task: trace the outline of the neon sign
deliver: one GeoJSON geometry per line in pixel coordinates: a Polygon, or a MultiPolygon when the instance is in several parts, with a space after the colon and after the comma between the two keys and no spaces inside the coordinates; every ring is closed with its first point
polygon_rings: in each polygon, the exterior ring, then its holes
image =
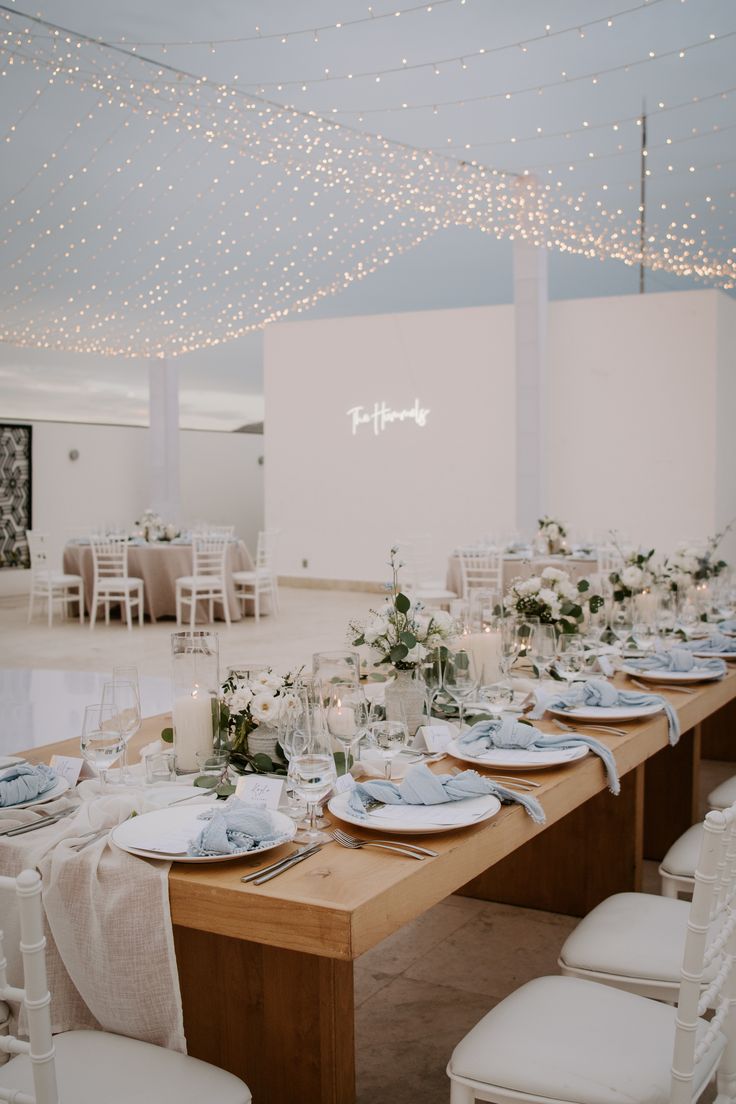
{"type": "Polygon", "coordinates": [[[346,412],[351,421],[352,434],[355,436],[361,426],[372,426],[373,434],[377,436],[384,432],[387,426],[395,422],[414,422],[417,427],[423,428],[427,425],[427,420],[430,410],[421,406],[416,398],[413,405],[410,409],[396,410],[392,409],[384,402],[374,404],[372,410],[363,406],[356,406],[351,408],[346,412]]]}

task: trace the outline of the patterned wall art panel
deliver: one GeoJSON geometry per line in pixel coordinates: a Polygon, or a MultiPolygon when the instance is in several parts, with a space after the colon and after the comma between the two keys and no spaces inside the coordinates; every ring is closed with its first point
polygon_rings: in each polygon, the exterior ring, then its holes
{"type": "Polygon", "coordinates": [[[32,427],[0,423],[0,568],[6,567],[29,566],[29,555],[25,532],[32,524],[32,474],[31,461],[32,427]]]}

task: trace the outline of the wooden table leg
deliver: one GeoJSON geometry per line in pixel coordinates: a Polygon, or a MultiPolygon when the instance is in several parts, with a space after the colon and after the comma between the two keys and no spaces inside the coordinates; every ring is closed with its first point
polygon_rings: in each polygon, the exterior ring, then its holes
{"type": "Polygon", "coordinates": [[[254,1100],[266,1104],[294,1104],[295,1100],[317,1104],[353,1104],[355,1097],[353,978],[352,962],[315,956],[175,926],[174,933],[182,996],[185,1031],[190,1054],[236,1074],[248,1084],[254,1100]]]}
{"type": "Polygon", "coordinates": [[[699,818],[699,779],[701,744],[701,726],[683,733],[676,747],[666,747],[645,762],[645,778],[644,854],[647,859],[661,860],[673,842],[699,818]]]}
{"type": "Polygon", "coordinates": [[[702,731],[702,754],[704,758],[731,762],[736,761],[736,699],[703,720],[701,727],[702,731]]]}
{"type": "Polygon", "coordinates": [[[644,776],[643,767],[638,767],[621,778],[621,793],[617,798],[607,792],[599,793],[462,888],[462,894],[487,900],[581,916],[614,892],[641,890],[644,776]]]}

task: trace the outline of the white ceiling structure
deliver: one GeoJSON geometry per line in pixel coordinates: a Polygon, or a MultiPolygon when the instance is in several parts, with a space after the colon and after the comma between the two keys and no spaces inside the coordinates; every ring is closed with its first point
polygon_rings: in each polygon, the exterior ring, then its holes
{"type": "Polygon", "coordinates": [[[513,6],[485,0],[373,0],[212,1],[206,8],[169,1],[102,5],[94,0],[47,0],[32,10],[21,3],[0,3],[0,240],[4,259],[0,276],[0,382],[13,414],[145,422],[145,359],[159,354],[181,358],[184,424],[228,428],[260,416],[257,334],[273,320],[509,300],[509,242],[519,234],[550,247],[552,295],[635,291],[640,260],[647,270],[647,289],[736,286],[734,171],[736,160],[736,7],[731,0],[525,0],[513,6]],[[646,112],[646,219],[642,241],[640,210],[643,108],[646,112]]]}

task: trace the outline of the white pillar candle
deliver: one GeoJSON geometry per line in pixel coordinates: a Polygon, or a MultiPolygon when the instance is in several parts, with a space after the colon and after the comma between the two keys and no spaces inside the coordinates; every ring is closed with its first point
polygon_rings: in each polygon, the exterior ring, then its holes
{"type": "Polygon", "coordinates": [[[329,708],[327,717],[328,725],[330,732],[333,736],[351,739],[356,735],[356,728],[354,710],[342,707],[338,699],[337,704],[329,708]]]}
{"type": "Polygon", "coordinates": [[[635,607],[638,618],[645,622],[653,622],[656,614],[657,600],[656,595],[650,592],[646,591],[636,595],[635,600],[635,607]]]}
{"type": "Polygon", "coordinates": [[[210,694],[196,689],[191,694],[176,698],[173,704],[174,747],[177,755],[177,769],[184,771],[196,771],[199,766],[196,753],[210,754],[213,747],[213,700],[210,694]]]}
{"type": "Polygon", "coordinates": [[[482,684],[491,684],[497,682],[501,676],[500,658],[501,654],[501,633],[493,630],[470,634],[464,638],[464,644],[471,653],[475,661],[482,684]]]}

